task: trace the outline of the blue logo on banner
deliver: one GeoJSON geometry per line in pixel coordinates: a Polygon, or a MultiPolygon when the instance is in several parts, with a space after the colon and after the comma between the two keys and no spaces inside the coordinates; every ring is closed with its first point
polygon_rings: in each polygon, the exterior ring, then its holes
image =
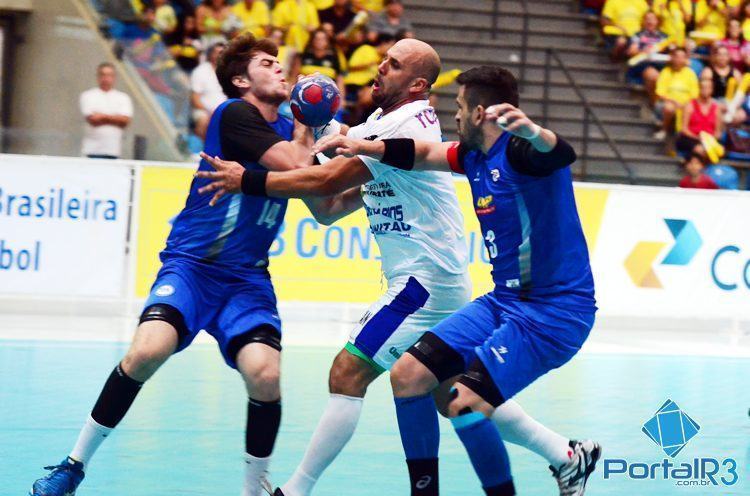
{"type": "Polygon", "coordinates": [[[700,431],[700,427],[695,421],[679,408],[680,407],[669,398],[643,426],[642,430],[649,438],[662,448],[667,455],[674,458],[696,434],[700,431]]]}

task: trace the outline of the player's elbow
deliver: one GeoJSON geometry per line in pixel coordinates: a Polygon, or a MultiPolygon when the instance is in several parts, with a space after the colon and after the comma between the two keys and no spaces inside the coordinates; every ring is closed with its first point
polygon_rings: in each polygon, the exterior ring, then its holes
{"type": "Polygon", "coordinates": [[[333,225],[336,219],[335,217],[329,215],[318,213],[314,213],[314,218],[318,224],[325,226],[329,226],[333,225]]]}

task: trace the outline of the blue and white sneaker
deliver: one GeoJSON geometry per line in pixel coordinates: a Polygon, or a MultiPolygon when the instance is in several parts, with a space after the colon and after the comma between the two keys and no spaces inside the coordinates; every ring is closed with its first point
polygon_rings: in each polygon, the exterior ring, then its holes
{"type": "Polygon", "coordinates": [[[51,470],[51,473],[35,481],[28,496],[74,496],[77,488],[85,476],[83,469],[83,463],[75,461],[67,456],[59,465],[43,467],[46,470],[51,470]]]}
{"type": "Polygon", "coordinates": [[[580,496],[584,495],[587,481],[592,472],[595,470],[596,463],[600,457],[602,450],[599,444],[591,440],[577,441],[573,440],[569,442],[572,450],[571,456],[571,460],[567,463],[557,468],[549,466],[558,484],[560,492],[560,496],[580,496]]]}

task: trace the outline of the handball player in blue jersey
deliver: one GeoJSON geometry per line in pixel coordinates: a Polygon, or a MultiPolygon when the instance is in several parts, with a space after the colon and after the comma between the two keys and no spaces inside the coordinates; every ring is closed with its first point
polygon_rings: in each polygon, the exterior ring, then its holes
{"type": "MultiPolygon", "coordinates": [[[[160,255],[163,264],[146,302],[131,348],[110,375],[70,454],[58,465],[47,467],[52,472],[35,482],[30,494],[34,496],[70,496],[74,494],[95,451],[125,415],[143,385],[171,355],[188,347],[200,330],[204,329],[215,338],[226,363],[239,371],[244,380],[249,398],[247,409],[245,478],[243,496],[262,495],[262,480],[267,469],[281,419],[279,379],[281,330],[274,291],[268,270],[268,251],[284,219],[287,200],[233,195],[224,197],[210,206],[210,198],[196,192],[209,180],[196,178],[191,185],[185,207],[175,220],[165,248],[160,255]]],[[[219,82],[229,99],[215,110],[209,125],[205,146],[206,153],[239,162],[249,170],[288,170],[310,162],[309,142],[304,142],[304,132],[293,142],[293,123],[279,115],[278,108],[288,97],[288,88],[277,58],[277,48],[273,42],[246,35],[234,40],[223,52],[216,69],[219,82]]],[[[316,218],[327,223],[362,206],[357,189],[350,194],[307,201],[316,218]]],[[[207,163],[201,162],[199,170],[212,169],[207,163]]]]}
{"type": "MultiPolygon", "coordinates": [[[[333,151],[344,156],[368,156],[404,170],[450,170],[467,176],[492,268],[495,290],[473,301],[429,331],[397,361],[390,372],[402,439],[407,454],[422,446],[436,446],[433,440],[439,435],[431,419],[435,414],[430,393],[442,382],[459,375],[447,410],[487,495],[515,495],[508,456],[495,425],[489,419],[495,410],[548,371],[564,365],[578,352],[593,326],[596,307],[587,247],[576,208],[570,169],[577,156],[569,144],[552,132],[535,124],[519,108],[517,83],[513,75],[500,67],[482,66],[459,75],[458,110],[456,116],[460,139],[459,143],[434,143],[409,139],[353,140],[343,136],[327,136],[316,144],[316,151],[333,151]]],[[[575,454],[572,463],[552,468],[563,495],[583,495],[586,481],[602,451],[595,442],[570,442],[575,454]]]]}

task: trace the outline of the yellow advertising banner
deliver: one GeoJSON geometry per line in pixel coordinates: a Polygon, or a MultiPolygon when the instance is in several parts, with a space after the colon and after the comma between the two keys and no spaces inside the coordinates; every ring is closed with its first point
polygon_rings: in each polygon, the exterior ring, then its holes
{"type": "MultiPolygon", "coordinates": [[[[379,252],[363,209],[328,227],[317,223],[305,205],[300,200],[291,200],[280,232],[270,251],[270,268],[278,298],[285,301],[371,303],[386,290],[386,283],[381,274],[379,252]]],[[[171,227],[170,221],[177,215],[184,205],[193,170],[151,167],[143,169],[141,181],[137,263],[136,296],[142,298],[147,296],[160,265],[158,257],[171,227]]],[[[470,257],[470,274],[474,284],[474,295],[478,296],[490,290],[492,286],[487,254],[473,207],[469,185],[465,180],[456,180],[456,187],[464,218],[470,257]]],[[[590,228],[585,229],[587,236],[595,239],[607,193],[604,189],[585,189],[582,193],[577,191],[579,207],[582,218],[590,228]]]]}

